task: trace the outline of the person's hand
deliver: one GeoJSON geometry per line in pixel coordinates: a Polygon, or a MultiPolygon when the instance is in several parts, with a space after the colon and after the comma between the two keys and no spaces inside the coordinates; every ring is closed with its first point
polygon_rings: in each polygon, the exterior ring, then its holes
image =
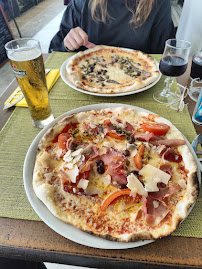
{"type": "Polygon", "coordinates": [[[84,46],[88,48],[91,48],[95,46],[96,45],[88,41],[88,35],[79,27],[77,27],[70,30],[70,31],[64,39],[64,46],[69,50],[74,51],[75,49],[79,49],[79,47],[84,46]]]}

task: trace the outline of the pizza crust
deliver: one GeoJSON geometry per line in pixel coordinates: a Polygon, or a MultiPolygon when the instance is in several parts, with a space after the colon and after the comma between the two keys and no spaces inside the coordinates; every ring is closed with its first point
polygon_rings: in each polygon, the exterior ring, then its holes
{"type": "MultiPolygon", "coordinates": [[[[145,87],[149,85],[158,79],[160,75],[158,68],[153,58],[147,54],[140,51],[135,51],[102,45],[99,45],[92,48],[78,53],[71,57],[71,60],[67,63],[66,70],[69,80],[78,88],[87,91],[96,93],[107,94],[111,94],[128,92],[138,90],[145,87]],[[107,70],[107,74],[109,74],[109,79],[116,82],[120,81],[120,83],[106,83],[107,79],[100,81],[89,82],[89,80],[96,80],[95,76],[93,76],[93,79],[82,80],[82,74],[86,73],[81,69],[87,60],[92,58],[94,54],[99,53],[105,55],[105,52],[113,51],[113,50],[120,54],[123,53],[126,53],[122,56],[131,58],[133,60],[137,59],[138,64],[140,61],[144,66],[139,69],[141,70],[145,70],[145,75],[142,73],[140,77],[133,78],[124,72],[115,64],[107,64],[107,66],[102,69],[107,70]],[[106,86],[102,86],[103,83],[106,86]],[[149,72],[147,75],[147,71],[149,72]]],[[[98,76],[100,78],[104,76],[98,76]]],[[[105,59],[104,55],[103,59],[105,59]]],[[[138,68],[138,66],[135,67],[138,68]]]]}
{"type": "MultiPolygon", "coordinates": [[[[181,221],[185,219],[191,206],[192,206],[198,197],[199,187],[197,176],[197,166],[191,153],[187,145],[179,146],[179,151],[181,154],[187,170],[188,168],[187,186],[182,199],[178,201],[177,205],[172,215],[172,223],[164,223],[156,228],[149,229],[145,225],[142,229],[127,233],[112,233],[107,230],[99,230],[96,227],[107,221],[113,225],[114,220],[117,224],[116,228],[118,232],[119,222],[123,221],[112,212],[109,212],[100,218],[99,213],[97,216],[97,222],[94,218],[102,200],[93,197],[79,196],[69,193],[63,190],[63,186],[61,182],[59,184],[53,185],[48,184],[44,178],[44,167],[43,156],[44,152],[51,142],[64,128],[68,123],[79,123],[95,114],[98,111],[94,110],[90,112],[83,112],[65,117],[48,130],[42,138],[39,144],[33,176],[33,188],[38,198],[45,204],[52,214],[64,222],[69,223],[81,230],[108,240],[124,242],[133,242],[141,240],[149,240],[164,237],[170,235],[178,226],[181,221]],[[90,221],[95,221],[89,226],[87,219],[88,217],[90,221]],[[75,207],[77,211],[73,211],[75,207]]],[[[172,123],[161,117],[156,117],[155,121],[170,124],[169,137],[183,138],[181,134],[172,123]]],[[[60,164],[56,159],[46,160],[50,157],[45,157],[46,162],[53,166],[53,173],[60,164]]],[[[135,109],[135,121],[139,120],[148,115],[147,113],[135,109]]],[[[124,115],[126,108],[117,108],[115,109],[108,109],[100,110],[105,112],[110,111],[117,112],[124,115]]],[[[135,213],[130,215],[131,220],[136,218],[138,211],[135,213]]]]}

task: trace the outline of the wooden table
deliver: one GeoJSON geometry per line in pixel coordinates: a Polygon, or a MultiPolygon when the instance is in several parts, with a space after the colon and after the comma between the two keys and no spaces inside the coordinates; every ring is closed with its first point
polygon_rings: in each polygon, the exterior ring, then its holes
{"type": "MultiPolygon", "coordinates": [[[[137,248],[118,250],[105,250],[92,248],[77,244],[59,235],[42,222],[4,218],[0,218],[0,255],[4,257],[37,261],[43,261],[68,264],[98,268],[176,268],[175,266],[182,268],[202,268],[201,252],[202,242],[200,238],[190,238],[171,236],[156,241],[150,244],[137,248]]],[[[17,83],[14,79],[0,98],[0,129],[2,128],[11,114],[14,108],[7,110],[3,110],[3,104],[17,86],[17,83]]],[[[183,85],[186,85],[189,79],[190,67],[190,62],[187,71],[183,76],[178,78],[178,82],[183,85]]],[[[189,103],[188,107],[191,116],[194,108],[195,103],[187,97],[185,101],[189,103]]],[[[198,134],[202,132],[202,127],[195,125],[198,134]]]]}

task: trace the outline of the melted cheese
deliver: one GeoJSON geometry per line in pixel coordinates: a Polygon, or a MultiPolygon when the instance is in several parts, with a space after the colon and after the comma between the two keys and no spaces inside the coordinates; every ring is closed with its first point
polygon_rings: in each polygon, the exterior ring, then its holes
{"type": "Polygon", "coordinates": [[[44,151],[38,159],[38,160],[41,164],[43,168],[48,168],[46,167],[53,168],[57,167],[58,163],[58,161],[51,156],[48,152],[44,151]]]}

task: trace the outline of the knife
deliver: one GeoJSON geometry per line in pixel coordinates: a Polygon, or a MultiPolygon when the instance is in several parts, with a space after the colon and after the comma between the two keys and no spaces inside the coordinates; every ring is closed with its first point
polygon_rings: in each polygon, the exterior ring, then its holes
{"type": "MultiPolygon", "coordinates": [[[[7,109],[13,106],[18,103],[18,102],[24,98],[24,96],[22,92],[21,93],[21,89],[18,85],[18,89],[17,91],[14,95],[9,98],[7,103],[4,107],[3,110],[7,109]],[[12,102],[13,99],[16,99],[16,101],[12,102]]],[[[52,69],[45,69],[45,74],[47,75],[51,70],[52,69]]]]}

